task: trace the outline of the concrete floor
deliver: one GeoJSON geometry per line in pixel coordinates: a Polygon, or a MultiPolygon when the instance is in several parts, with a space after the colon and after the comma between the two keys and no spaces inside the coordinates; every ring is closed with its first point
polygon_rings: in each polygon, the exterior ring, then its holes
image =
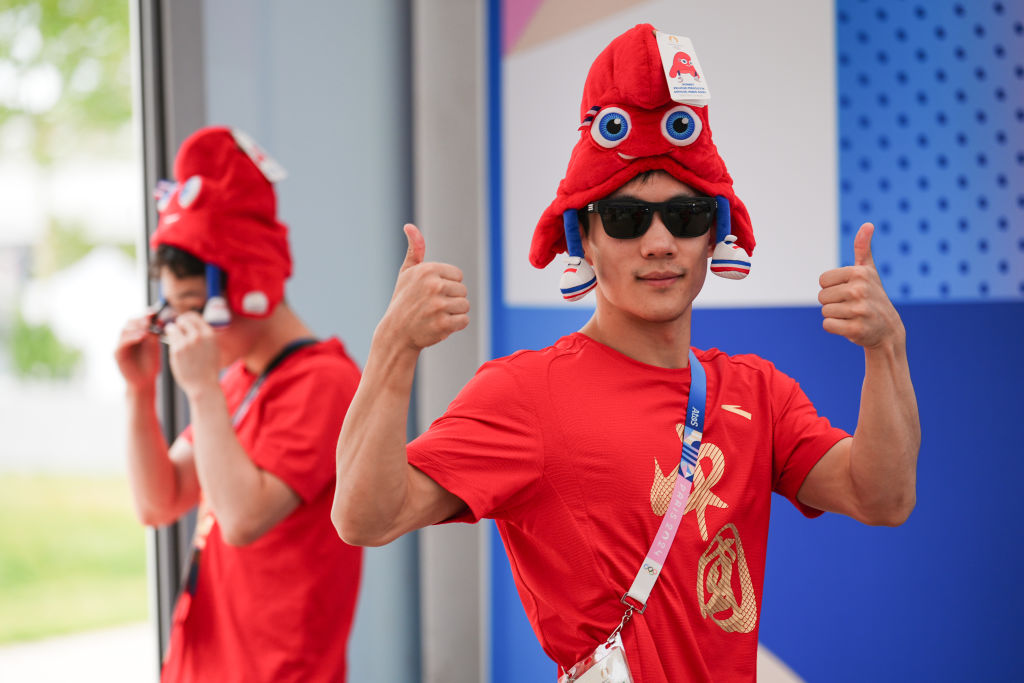
{"type": "MultiPolygon", "coordinates": [[[[157,682],[155,643],[152,627],[147,621],[122,627],[87,632],[15,645],[0,646],[0,680],[4,683],[64,683],[69,680],[78,683],[153,683],[157,682]]],[[[758,648],[758,683],[803,683],[801,679],[765,648],[758,648]]]]}
{"type": "Polygon", "coordinates": [[[4,683],[64,683],[71,680],[80,683],[155,683],[157,679],[156,654],[156,639],[148,621],[137,624],[39,640],[21,644],[0,646],[0,680],[4,683]]]}

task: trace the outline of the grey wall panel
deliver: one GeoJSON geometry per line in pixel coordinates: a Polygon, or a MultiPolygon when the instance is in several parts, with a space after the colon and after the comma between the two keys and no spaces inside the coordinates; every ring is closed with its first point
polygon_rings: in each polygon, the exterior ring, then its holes
{"type": "Polygon", "coordinates": [[[296,270],[288,288],[289,300],[319,334],[339,334],[360,363],[364,362],[373,330],[387,304],[404,250],[402,224],[411,218],[411,87],[408,9],[406,0],[385,0],[363,3],[311,0],[300,3],[230,0],[206,2],[207,112],[210,122],[234,125],[249,131],[291,174],[278,187],[281,217],[290,225],[296,270]]]}
{"type": "MultiPolygon", "coordinates": [[[[488,315],[485,258],[486,230],[484,197],[487,180],[483,161],[484,81],[485,55],[482,44],[485,17],[484,4],[476,0],[417,0],[413,5],[414,60],[415,213],[426,242],[428,260],[449,262],[462,268],[471,306],[469,327],[422,353],[418,368],[417,398],[418,427],[425,430],[476,371],[487,350],[488,315]]],[[[486,654],[489,637],[483,579],[486,575],[481,545],[489,526],[450,525],[421,531],[423,679],[426,683],[486,680],[486,654]]]]}
{"type": "MultiPolygon", "coordinates": [[[[204,4],[207,122],[237,126],[247,131],[289,171],[289,177],[278,185],[279,213],[290,229],[296,271],[286,291],[290,303],[319,335],[338,334],[361,366],[365,360],[373,330],[387,305],[404,251],[402,224],[411,218],[410,105],[411,89],[408,3],[404,0],[376,0],[372,2],[209,0],[204,4]]],[[[417,539],[414,534],[381,549],[367,549],[356,625],[349,644],[350,681],[415,681],[419,679],[417,539]]]]}

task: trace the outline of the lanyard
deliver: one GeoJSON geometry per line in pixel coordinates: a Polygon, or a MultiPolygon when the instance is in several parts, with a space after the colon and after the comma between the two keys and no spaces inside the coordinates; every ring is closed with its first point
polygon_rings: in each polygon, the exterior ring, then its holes
{"type": "Polygon", "coordinates": [[[660,527],[647,555],[629,590],[620,600],[627,606],[627,614],[619,628],[624,624],[633,611],[644,612],[647,600],[659,576],[682,519],[692,487],[704,425],[706,394],[706,373],[691,348],[689,355],[691,381],[682,444],[681,458],[670,504],[662,520],[660,527]]]}
{"type": "Polygon", "coordinates": [[[270,361],[264,370],[251,386],[232,416],[232,426],[237,428],[245,416],[270,372],[282,363],[292,353],[306,346],[316,343],[318,339],[312,338],[300,338],[289,343],[270,361]]]}

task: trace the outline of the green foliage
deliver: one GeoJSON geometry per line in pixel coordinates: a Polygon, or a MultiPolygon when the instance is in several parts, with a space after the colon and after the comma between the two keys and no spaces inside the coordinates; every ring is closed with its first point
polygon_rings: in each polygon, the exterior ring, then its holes
{"type": "Polygon", "coordinates": [[[131,513],[130,492],[125,477],[0,474],[0,643],[36,638],[144,620],[147,612],[145,532],[131,513]]]}
{"type": "Polygon", "coordinates": [[[131,121],[131,83],[129,3],[123,0],[5,0],[0,11],[0,70],[13,72],[16,87],[0,93],[0,129],[14,120],[28,126],[28,134],[20,137],[31,141],[33,155],[40,164],[48,165],[58,157],[81,151],[105,152],[119,131],[131,121]]]}
{"type": "Polygon", "coordinates": [[[88,254],[98,244],[90,238],[82,225],[66,223],[51,217],[43,238],[36,246],[36,256],[32,274],[38,278],[45,278],[73,264],[88,254]]]}
{"type": "Polygon", "coordinates": [[[14,375],[24,378],[31,377],[53,379],[67,379],[72,376],[81,359],[81,351],[63,344],[56,336],[48,325],[33,325],[25,321],[20,311],[16,311],[10,334],[10,350],[14,375]]]}

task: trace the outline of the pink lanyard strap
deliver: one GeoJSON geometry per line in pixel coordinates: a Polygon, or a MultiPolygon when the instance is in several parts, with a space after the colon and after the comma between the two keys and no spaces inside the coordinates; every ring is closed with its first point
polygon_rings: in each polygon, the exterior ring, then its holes
{"type": "Polygon", "coordinates": [[[703,432],[706,402],[706,373],[692,349],[689,354],[691,381],[682,445],[681,458],[671,500],[654,540],[630,588],[619,600],[628,607],[622,621],[611,637],[615,637],[635,610],[643,614],[646,608],[646,603],[663,567],[680,525],[691,490],[703,432]]]}

